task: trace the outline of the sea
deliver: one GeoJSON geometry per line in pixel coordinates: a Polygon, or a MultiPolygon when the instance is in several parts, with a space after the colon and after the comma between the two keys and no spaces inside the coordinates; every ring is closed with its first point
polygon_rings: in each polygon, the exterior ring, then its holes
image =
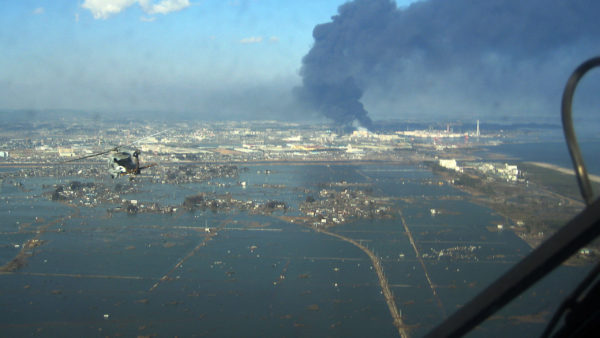
{"type": "MultiPolygon", "coordinates": [[[[573,169],[573,163],[570,156],[565,142],[556,140],[548,140],[546,141],[541,141],[522,143],[506,143],[490,148],[489,150],[506,155],[517,161],[523,161],[542,162],[556,165],[564,168],[573,169]]],[[[597,155],[597,150],[600,149],[600,140],[590,140],[581,144],[581,152],[588,172],[595,175],[600,175],[600,159],[597,155]]]]}
{"type": "MultiPolygon", "coordinates": [[[[29,240],[35,239],[39,245],[26,251],[23,266],[14,272],[0,272],[0,337],[44,336],[138,336],[349,337],[398,337],[371,258],[355,245],[307,226],[286,221],[285,217],[301,216],[299,207],[309,194],[316,196],[325,184],[346,181],[368,188],[373,196],[388,197],[396,213],[391,219],[356,219],[328,230],[363,244],[379,258],[407,333],[413,337],[423,336],[530,252],[531,248],[511,231],[489,231],[499,224],[510,225],[510,221],[488,208],[471,203],[463,192],[444,184],[429,170],[420,166],[375,164],[363,165],[250,165],[239,177],[176,185],[153,183],[142,176],[136,178],[137,192],[122,197],[144,203],[181,206],[185,197],[199,193],[229,193],[238,200],[285,201],[289,209],[264,216],[242,211],[215,212],[208,210],[180,211],[170,214],[108,212],[115,205],[103,205],[92,208],[67,206],[47,198],[53,184],[66,184],[81,177],[32,177],[19,181],[3,180],[0,189],[0,265],[11,262],[29,240]],[[463,253],[459,256],[439,255],[453,251],[463,253]]],[[[588,266],[562,266],[471,332],[472,337],[539,336],[559,304],[589,270],[588,266]]],[[[540,150],[549,148],[533,142],[526,145],[503,145],[492,150],[515,156],[567,166],[548,155],[543,157],[540,150]]],[[[97,182],[111,187],[118,183],[106,177],[97,182]]]]}

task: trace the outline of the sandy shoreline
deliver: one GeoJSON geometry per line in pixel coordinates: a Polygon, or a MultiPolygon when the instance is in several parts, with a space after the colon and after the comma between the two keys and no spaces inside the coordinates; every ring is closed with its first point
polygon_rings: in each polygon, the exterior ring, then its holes
{"type": "MultiPolygon", "coordinates": [[[[526,162],[526,163],[534,165],[540,167],[553,170],[564,174],[571,175],[575,175],[575,171],[573,169],[561,167],[556,165],[551,164],[542,162],[526,162]]],[[[600,183],[600,176],[591,174],[588,173],[588,176],[591,182],[600,183]]]]}

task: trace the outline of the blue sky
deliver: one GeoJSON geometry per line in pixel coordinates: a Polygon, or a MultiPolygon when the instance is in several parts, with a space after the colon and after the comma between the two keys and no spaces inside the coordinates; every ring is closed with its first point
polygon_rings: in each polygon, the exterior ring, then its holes
{"type": "Polygon", "coordinates": [[[222,113],[226,117],[250,117],[261,112],[244,112],[264,94],[264,104],[257,104],[267,117],[289,108],[291,98],[285,93],[300,82],[298,74],[302,58],[313,44],[312,31],[315,25],[329,21],[344,0],[326,0],[281,1],[277,0],[217,0],[191,1],[183,0],[149,1],[121,0],[103,1],[28,0],[24,1],[3,1],[0,5],[0,71],[0,109],[73,109],[85,111],[126,111],[147,110],[197,113],[200,118],[222,113]],[[282,99],[271,105],[276,97],[282,99]]]}

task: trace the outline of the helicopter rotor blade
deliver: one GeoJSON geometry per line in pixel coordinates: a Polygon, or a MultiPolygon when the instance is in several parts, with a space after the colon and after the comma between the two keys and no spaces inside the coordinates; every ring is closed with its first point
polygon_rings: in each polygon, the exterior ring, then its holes
{"type": "Polygon", "coordinates": [[[115,147],[108,150],[101,152],[88,155],[80,157],[73,159],[67,160],[59,163],[68,163],[77,161],[85,159],[99,156],[110,153],[110,152],[117,151],[119,147],[115,147]]]}
{"type": "Polygon", "coordinates": [[[148,138],[156,136],[167,132],[168,131],[169,131],[173,128],[169,128],[164,130],[163,130],[150,135],[144,137],[134,141],[128,144],[119,147],[130,147],[148,138]]]}
{"type": "MultiPolygon", "coordinates": [[[[91,158],[107,154],[111,152],[117,151],[121,148],[127,148],[132,146],[148,138],[156,136],[167,132],[173,128],[169,128],[144,137],[125,145],[118,145],[105,151],[83,156],[77,158],[59,162],[61,164],[79,161],[84,159],[91,158]]],[[[135,150],[138,154],[142,152],[138,149],[135,150]]]]}

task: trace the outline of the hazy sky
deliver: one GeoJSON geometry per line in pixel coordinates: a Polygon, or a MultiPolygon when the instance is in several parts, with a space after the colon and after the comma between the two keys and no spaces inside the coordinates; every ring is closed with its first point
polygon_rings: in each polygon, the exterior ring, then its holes
{"type": "Polygon", "coordinates": [[[254,114],[280,117],[291,103],[291,88],[299,83],[298,73],[303,55],[307,53],[312,43],[312,30],[316,24],[329,20],[343,0],[314,0],[292,1],[267,0],[141,1],[121,0],[85,1],[26,0],[22,1],[1,1],[0,10],[0,109],[44,109],[61,108],[108,111],[150,110],[195,113],[201,118],[222,114],[231,117],[250,117],[254,114]]]}
{"type": "MultiPolygon", "coordinates": [[[[480,15],[482,22],[491,12],[477,14],[482,1],[451,0],[418,2],[409,7],[411,1],[368,0],[356,1],[345,8],[363,13],[365,22],[355,21],[333,29],[348,30],[345,39],[314,42],[313,29],[319,24],[330,22],[344,0],[314,0],[292,1],[270,0],[90,0],[78,1],[56,0],[1,1],[0,13],[0,109],[73,109],[91,112],[120,112],[151,111],[184,114],[202,119],[237,118],[281,119],[317,116],[318,109],[299,105],[293,89],[302,85],[303,56],[323,42],[342,46],[346,53],[373,48],[370,56],[354,54],[342,60],[333,58],[322,64],[323,68],[348,65],[348,74],[362,91],[360,99],[372,119],[429,116],[472,117],[514,110],[514,106],[502,104],[506,98],[527,89],[526,85],[517,86],[503,85],[503,73],[515,66],[528,75],[554,67],[558,69],[542,77],[545,82],[555,81],[557,85],[548,87],[532,85],[534,96],[527,100],[518,100],[519,107],[539,112],[555,105],[547,102],[546,89],[556,92],[563,86],[563,78],[575,65],[598,49],[594,39],[582,41],[572,49],[562,40],[556,47],[551,43],[545,54],[513,51],[530,43],[514,43],[510,39],[523,33],[513,29],[505,40],[497,39],[504,27],[513,26],[509,11],[505,12],[506,20],[495,22],[495,33],[466,36],[469,30],[481,28],[474,24],[456,25],[452,21],[462,21],[461,14],[471,8],[470,20],[480,15]],[[370,5],[392,3],[386,10],[395,13],[383,30],[362,30],[368,20],[379,22],[378,12],[368,12],[370,5]],[[427,68],[441,55],[464,57],[445,61],[456,62],[456,66],[442,65],[434,72],[427,68]],[[486,64],[500,67],[482,72],[492,77],[488,83],[483,79],[466,80],[469,76],[479,73],[486,64]],[[496,38],[499,42],[497,51],[489,49],[495,42],[481,40],[496,38]],[[457,88],[462,86],[472,93],[457,95],[457,88]],[[468,44],[474,38],[474,46],[454,45],[453,40],[468,44]],[[441,33],[447,28],[452,31],[445,42],[441,33]],[[396,53],[400,62],[389,62],[391,53],[396,53]],[[464,69],[476,59],[474,71],[464,69]],[[543,54],[542,65],[531,64],[543,54]],[[489,83],[492,91],[479,91],[489,83]],[[465,102],[475,92],[478,99],[465,102]],[[492,99],[494,90],[503,94],[492,99]],[[451,45],[438,48],[435,43],[451,45]],[[386,35],[403,37],[386,39],[386,35]],[[578,53],[580,47],[585,48],[585,53],[578,53]]],[[[522,1],[505,1],[516,5],[522,1]]],[[[523,83],[531,83],[532,79],[526,78],[523,83]]],[[[572,0],[586,4],[588,0],[572,0]]],[[[337,15],[343,19],[349,13],[337,15]]],[[[513,73],[507,79],[516,80],[513,73]]]]}

